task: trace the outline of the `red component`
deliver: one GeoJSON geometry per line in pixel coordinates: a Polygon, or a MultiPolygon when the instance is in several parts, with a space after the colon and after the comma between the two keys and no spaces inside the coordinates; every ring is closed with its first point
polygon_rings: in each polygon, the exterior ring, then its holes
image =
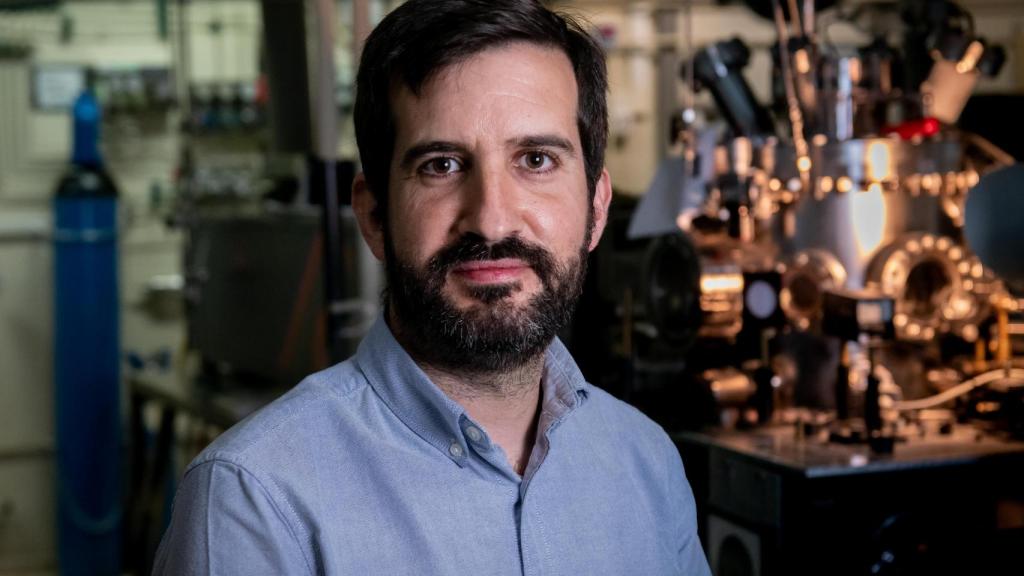
{"type": "Polygon", "coordinates": [[[930,137],[936,135],[940,130],[941,126],[938,120],[932,117],[922,119],[909,121],[894,125],[886,125],[881,132],[886,135],[897,134],[903,140],[910,140],[919,137],[930,137]]]}
{"type": "Polygon", "coordinates": [[[934,118],[929,117],[921,121],[922,134],[927,137],[932,136],[938,133],[940,129],[940,124],[938,120],[934,118]]]}
{"type": "Polygon", "coordinates": [[[260,74],[256,79],[255,102],[258,104],[266,104],[269,100],[269,82],[266,74],[260,74]]]}

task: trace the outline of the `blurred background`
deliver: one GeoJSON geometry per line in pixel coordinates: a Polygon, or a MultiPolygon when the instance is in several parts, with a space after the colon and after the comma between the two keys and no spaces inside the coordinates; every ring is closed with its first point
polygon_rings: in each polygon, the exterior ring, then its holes
{"type": "MultiPolygon", "coordinates": [[[[548,4],[588,20],[608,55],[610,132],[607,161],[615,192],[610,226],[596,253],[574,324],[563,335],[590,381],[640,408],[670,431],[680,448],[697,498],[701,535],[715,574],[1017,574],[1024,529],[1024,413],[1022,228],[1024,132],[1024,4],[1018,0],[581,0],[548,4]]],[[[358,236],[347,196],[359,163],[352,124],[355,66],[364,36],[399,0],[0,0],[0,575],[147,574],[183,467],[218,434],[313,372],[349,356],[378,312],[383,273],[358,236]]]]}

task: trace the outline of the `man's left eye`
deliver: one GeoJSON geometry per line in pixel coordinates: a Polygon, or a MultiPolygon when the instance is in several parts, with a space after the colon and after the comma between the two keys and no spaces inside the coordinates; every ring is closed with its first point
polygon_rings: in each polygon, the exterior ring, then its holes
{"type": "Polygon", "coordinates": [[[534,172],[544,172],[554,168],[556,161],[550,154],[542,151],[530,151],[521,156],[519,162],[520,166],[534,172]]]}

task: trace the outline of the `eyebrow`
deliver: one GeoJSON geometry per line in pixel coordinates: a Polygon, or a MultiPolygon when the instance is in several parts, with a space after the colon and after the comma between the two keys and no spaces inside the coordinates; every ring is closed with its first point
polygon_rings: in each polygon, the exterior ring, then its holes
{"type": "Polygon", "coordinates": [[[507,140],[505,144],[512,147],[525,148],[556,148],[572,156],[576,155],[576,150],[572,143],[568,139],[555,135],[531,135],[507,140]]]}
{"type": "Polygon", "coordinates": [[[447,141],[430,141],[413,145],[403,153],[400,165],[403,169],[407,168],[411,165],[418,159],[426,155],[434,153],[455,153],[466,154],[467,152],[465,147],[456,143],[447,141]]]}

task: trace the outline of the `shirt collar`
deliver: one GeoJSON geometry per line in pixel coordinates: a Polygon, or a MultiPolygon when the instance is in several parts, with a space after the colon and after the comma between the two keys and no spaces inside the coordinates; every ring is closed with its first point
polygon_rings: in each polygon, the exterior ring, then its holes
{"type": "MultiPolygon", "coordinates": [[[[361,343],[353,360],[376,392],[394,413],[417,435],[460,465],[465,465],[468,450],[465,428],[472,423],[462,406],[448,397],[427,376],[397,341],[383,317],[379,316],[361,343]]],[[[539,426],[540,431],[548,433],[585,399],[587,393],[584,378],[564,345],[556,337],[547,349],[542,380],[542,392],[543,396],[539,426]]]]}

